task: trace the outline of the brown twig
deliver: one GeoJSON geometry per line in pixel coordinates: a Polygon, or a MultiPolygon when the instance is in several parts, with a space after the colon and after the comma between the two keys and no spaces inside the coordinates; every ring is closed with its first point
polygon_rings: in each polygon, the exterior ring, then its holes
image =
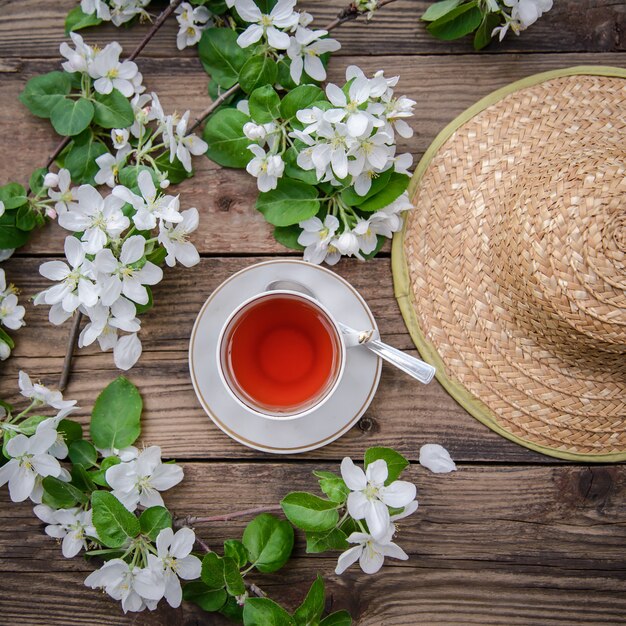
{"type": "Polygon", "coordinates": [[[64,361],[62,373],[59,382],[58,387],[59,391],[64,391],[67,385],[71,371],[72,362],[74,350],[77,343],[82,318],[82,314],[80,311],[76,311],[74,317],[69,336],[67,349],[64,361]]]}
{"type": "Polygon", "coordinates": [[[191,526],[198,524],[222,521],[228,521],[237,518],[266,512],[279,511],[283,508],[279,505],[272,505],[270,506],[263,506],[250,509],[242,510],[220,515],[205,517],[193,516],[189,515],[175,520],[176,527],[191,526]]]}
{"type": "MultiPolygon", "coordinates": [[[[192,132],[229,97],[237,92],[241,86],[237,83],[222,94],[205,109],[195,120],[188,132],[192,132]]],[[[351,3],[339,13],[337,17],[326,26],[325,30],[330,31],[348,21],[354,20],[365,13],[359,10],[355,4],[351,3]]],[[[377,9],[378,9],[396,0],[378,0],[377,9]]]]}

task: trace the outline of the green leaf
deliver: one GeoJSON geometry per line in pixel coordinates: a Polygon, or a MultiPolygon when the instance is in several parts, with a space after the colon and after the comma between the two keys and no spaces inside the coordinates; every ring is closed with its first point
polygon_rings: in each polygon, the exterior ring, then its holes
{"type": "Polygon", "coordinates": [[[298,238],[303,230],[296,224],[285,227],[275,227],[273,233],[276,240],[287,248],[300,251],[305,247],[298,243],[298,238]]]}
{"type": "Polygon", "coordinates": [[[264,124],[272,121],[280,116],[280,98],[271,85],[264,85],[254,90],[251,94],[249,100],[249,107],[251,116],[254,121],[260,124],[264,124]]]}
{"type": "Polygon", "coordinates": [[[76,488],[85,493],[90,493],[94,491],[96,487],[89,474],[81,464],[73,465],[71,469],[71,482],[76,488]]]}
{"type": "Polygon", "coordinates": [[[94,135],[91,129],[87,129],[82,133],[75,137],[68,147],[64,161],[64,167],[69,170],[73,182],[77,184],[95,184],[95,176],[100,169],[97,163],[95,162],[98,157],[108,152],[106,145],[94,135]]]}
{"type": "Polygon", "coordinates": [[[29,204],[23,204],[18,210],[16,216],[16,225],[20,230],[27,231],[33,230],[37,225],[37,218],[36,220],[37,213],[32,210],[29,204]]]}
{"type": "Polygon", "coordinates": [[[278,69],[276,62],[273,58],[261,54],[253,56],[247,60],[241,69],[239,75],[239,82],[242,88],[246,93],[250,94],[259,87],[266,85],[273,85],[276,81],[278,69]]]}
{"type": "Polygon", "coordinates": [[[325,588],[323,578],[318,574],[316,579],[310,588],[304,601],[297,609],[293,615],[297,626],[316,626],[319,622],[325,606],[325,588]]]}
{"type": "Polygon", "coordinates": [[[153,296],[151,288],[149,286],[145,286],[148,296],[148,302],[145,304],[136,304],[136,310],[137,314],[142,314],[152,309],[153,305],[153,296]]]}
{"type": "Polygon", "coordinates": [[[2,224],[0,227],[0,249],[18,248],[24,245],[28,241],[29,235],[28,231],[23,231],[11,225],[6,225],[2,224]]]}
{"type": "Polygon", "coordinates": [[[57,426],[57,431],[63,435],[65,441],[68,446],[73,442],[82,439],[82,427],[77,421],[66,419],[62,419],[57,426]]]}
{"type": "Polygon", "coordinates": [[[320,206],[317,188],[302,182],[284,177],[279,179],[276,189],[259,194],[255,207],[263,214],[268,222],[275,226],[288,226],[298,223],[316,215],[320,206]]]}
{"type": "Polygon", "coordinates": [[[99,395],[94,405],[90,427],[91,439],[98,448],[123,448],[133,444],[140,434],[140,421],[142,409],[142,399],[136,387],[124,377],[120,376],[108,385],[99,395]]]}
{"type": "Polygon", "coordinates": [[[69,453],[69,457],[73,464],[79,464],[86,469],[94,466],[97,460],[98,454],[94,446],[87,440],[82,439],[80,440],[74,441],[68,446],[69,453]]]}
{"type": "Polygon", "coordinates": [[[162,506],[154,506],[146,509],[142,512],[139,518],[141,533],[149,537],[152,541],[156,541],[157,537],[161,530],[172,527],[172,516],[168,510],[162,506]]]}
{"type": "Polygon", "coordinates": [[[243,606],[241,606],[233,596],[228,596],[225,604],[219,610],[221,614],[225,616],[232,621],[239,623],[243,623],[243,606]]]}
{"type": "Polygon", "coordinates": [[[500,24],[500,15],[497,13],[492,13],[490,12],[485,15],[480,25],[475,34],[473,45],[475,50],[479,50],[487,46],[490,42],[492,38],[491,34],[494,28],[500,24]]]}
{"type": "Polygon", "coordinates": [[[38,425],[43,421],[50,418],[48,416],[36,415],[35,416],[31,416],[19,424],[20,431],[27,436],[32,436],[36,431],[38,425]]]}
{"type": "Polygon", "coordinates": [[[72,507],[78,503],[85,504],[89,501],[88,497],[73,485],[62,481],[57,478],[51,476],[47,476],[42,480],[43,492],[42,502],[53,508],[68,508],[72,507]]]}
{"type": "Polygon", "coordinates": [[[286,90],[293,90],[298,86],[291,77],[290,72],[291,61],[286,55],[282,59],[277,60],[278,73],[277,74],[276,85],[281,87],[286,90]]]}
{"type": "Polygon", "coordinates": [[[350,491],[341,477],[332,472],[316,470],[312,473],[319,479],[319,484],[322,491],[327,495],[330,500],[341,504],[345,502],[350,491]]]}
{"type": "Polygon", "coordinates": [[[95,491],[92,495],[93,523],[102,544],[110,548],[118,548],[124,545],[127,540],[135,538],[140,532],[140,523],[136,516],[128,511],[118,499],[109,492],[101,491],[95,491]]]}
{"type": "Polygon", "coordinates": [[[209,590],[217,590],[225,588],[224,571],[224,560],[220,558],[215,552],[208,552],[202,560],[201,578],[203,582],[209,590]]]}
{"type": "Polygon", "coordinates": [[[224,540],[224,556],[230,558],[241,568],[249,562],[249,555],[247,549],[241,541],[235,540],[224,540]]]}
{"type": "Polygon", "coordinates": [[[119,170],[118,175],[118,179],[120,184],[129,188],[137,187],[137,179],[140,172],[145,171],[149,172],[156,187],[158,188],[159,182],[157,172],[152,168],[145,165],[133,165],[135,164],[126,166],[119,170]]]}
{"type": "Polygon", "coordinates": [[[83,97],[73,100],[65,97],[61,99],[55,104],[50,113],[51,122],[56,132],[63,136],[73,136],[77,135],[87,128],[93,119],[94,113],[94,106],[90,101],[83,97]]]}
{"type": "Polygon", "coordinates": [[[239,74],[244,65],[249,54],[237,44],[237,33],[229,28],[209,28],[204,31],[198,44],[198,53],[202,64],[207,74],[223,88],[228,89],[238,82],[239,74]]]}
{"type": "Polygon", "coordinates": [[[43,189],[43,181],[46,174],[48,170],[45,168],[37,168],[31,175],[29,181],[29,186],[31,190],[34,194],[39,194],[43,189]]]}
{"type": "Polygon", "coordinates": [[[325,97],[323,90],[316,86],[312,85],[300,85],[285,95],[280,104],[281,118],[289,120],[296,116],[298,111],[309,107],[325,97]]]}
{"type": "Polygon", "coordinates": [[[220,610],[224,605],[228,597],[226,591],[222,590],[211,590],[202,581],[193,581],[184,585],[183,590],[183,598],[187,601],[194,603],[201,607],[204,611],[211,612],[220,610]]]}
{"type": "MultiPolygon", "coordinates": [[[[15,348],[15,344],[13,340],[4,329],[0,328],[0,340],[5,342],[9,347],[11,349],[15,348]]],[[[2,406],[8,410],[12,410],[8,404],[3,401],[0,401],[0,406],[2,406]]]]}
{"type": "Polygon", "coordinates": [[[329,530],[337,525],[338,520],[337,503],[326,500],[312,494],[304,492],[291,492],[280,502],[286,517],[295,526],[306,531],[318,532],[329,530]]]}
{"type": "Polygon", "coordinates": [[[358,206],[366,200],[383,190],[387,186],[393,170],[387,170],[372,179],[372,183],[369,191],[364,196],[358,195],[352,186],[346,188],[341,191],[341,198],[349,207],[358,206]]]}
{"type": "Polygon", "coordinates": [[[106,471],[111,467],[122,462],[119,457],[115,456],[106,457],[101,463],[99,471],[94,472],[90,472],[90,476],[94,483],[101,486],[108,487],[109,486],[106,480],[106,471]]]}
{"type": "Polygon", "coordinates": [[[252,520],[246,527],[243,534],[242,541],[250,556],[250,560],[260,572],[267,573],[277,571],[287,562],[293,549],[294,535],[293,529],[287,521],[278,519],[271,514],[263,513],[252,520]]]}
{"type": "Polygon", "coordinates": [[[101,94],[97,92],[94,95],[94,114],[93,118],[95,123],[106,129],[119,128],[125,128],[131,126],[134,121],[134,115],[132,107],[128,99],[118,89],[114,89],[108,94],[101,94]]]}
{"type": "Polygon", "coordinates": [[[480,24],[482,20],[482,14],[480,10],[477,6],[477,0],[472,1],[457,7],[427,26],[427,30],[434,36],[443,40],[453,40],[464,36],[475,30],[480,24]]]}
{"type": "Polygon", "coordinates": [[[0,187],[0,199],[3,203],[6,211],[12,210],[21,206],[27,202],[26,192],[24,188],[20,183],[12,182],[0,187]]]}
{"type": "Polygon", "coordinates": [[[389,205],[401,195],[407,188],[410,181],[410,177],[406,175],[394,172],[392,173],[386,186],[380,191],[357,206],[361,210],[367,212],[372,212],[377,211],[389,205]]]}
{"type": "Polygon", "coordinates": [[[322,532],[306,532],[306,553],[319,553],[331,550],[345,550],[350,547],[347,541],[347,535],[341,530],[337,528],[332,528],[331,530],[322,532]]]}
{"type": "Polygon", "coordinates": [[[102,21],[102,19],[97,17],[96,13],[91,14],[87,14],[83,12],[80,6],[77,6],[70,11],[66,17],[65,24],[65,33],[67,36],[70,32],[75,31],[89,27],[99,25],[102,21]]]}
{"type": "Polygon", "coordinates": [[[421,19],[424,21],[435,21],[454,9],[463,1],[461,0],[442,0],[433,4],[432,4],[422,16],[421,19]]]}
{"type": "Polygon", "coordinates": [[[34,77],[29,80],[18,98],[34,115],[44,118],[50,118],[52,110],[58,102],[65,100],[65,95],[69,94],[71,89],[71,79],[68,73],[58,71],[54,71],[49,73],[34,77]]]}
{"type": "Polygon", "coordinates": [[[319,626],[351,626],[352,622],[352,618],[349,613],[345,610],[341,610],[331,614],[325,618],[320,622],[319,626]]]}
{"type": "Polygon", "coordinates": [[[232,558],[227,557],[223,558],[224,574],[224,579],[227,591],[230,595],[237,596],[245,593],[245,585],[237,563],[232,558]]]}
{"type": "Polygon", "coordinates": [[[396,480],[405,468],[409,466],[409,461],[402,455],[391,448],[381,447],[373,447],[366,450],[364,459],[365,463],[365,469],[370,464],[379,459],[386,461],[388,469],[388,477],[385,483],[387,485],[396,480]]]}
{"type": "Polygon", "coordinates": [[[212,160],[225,167],[244,168],[253,156],[247,147],[252,142],[244,134],[243,127],[250,119],[245,113],[233,108],[219,110],[210,117],[203,131],[203,137],[208,145],[207,156],[212,160]]]}
{"type": "Polygon", "coordinates": [[[169,152],[164,152],[155,159],[155,162],[160,171],[165,174],[170,183],[177,184],[189,178],[193,175],[193,172],[187,172],[179,159],[176,156],[173,161],[170,161],[169,156],[169,152]]]}
{"type": "Polygon", "coordinates": [[[294,622],[289,614],[282,607],[272,600],[268,598],[248,598],[244,606],[243,614],[244,626],[293,626],[294,622]]]}

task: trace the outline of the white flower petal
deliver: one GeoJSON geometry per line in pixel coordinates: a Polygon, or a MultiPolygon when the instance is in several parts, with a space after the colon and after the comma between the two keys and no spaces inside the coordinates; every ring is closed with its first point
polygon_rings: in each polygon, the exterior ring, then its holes
{"type": "MultiPolygon", "coordinates": [[[[353,463],[353,462],[349,457],[345,457],[341,463],[341,475],[348,488],[354,491],[357,490],[362,490],[366,488],[367,484],[366,476],[363,470],[353,463]]],[[[322,225],[320,222],[320,228],[322,225]]]]}
{"type": "Polygon", "coordinates": [[[351,548],[344,552],[339,556],[337,565],[334,572],[338,575],[340,575],[349,567],[358,560],[361,555],[363,550],[363,546],[359,545],[351,548]]]}
{"type": "Polygon", "coordinates": [[[438,444],[426,444],[421,447],[419,457],[419,463],[434,473],[448,473],[456,470],[457,468],[449,453],[445,448],[438,444]]]}

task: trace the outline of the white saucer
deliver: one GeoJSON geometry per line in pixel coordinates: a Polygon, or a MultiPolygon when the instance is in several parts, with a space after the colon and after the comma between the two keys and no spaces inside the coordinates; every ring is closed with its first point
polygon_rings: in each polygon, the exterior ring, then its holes
{"type": "Polygon", "coordinates": [[[264,290],[270,282],[281,279],[300,281],[311,289],[337,320],[358,329],[378,329],[375,320],[365,301],[349,283],[330,270],[298,260],[272,260],[248,267],[230,277],[215,290],[201,308],[192,331],[189,350],[189,359],[191,379],[201,405],[218,427],[235,440],[251,448],[277,454],[292,454],[306,452],[323,446],[337,439],[351,428],[370,405],[379,383],[381,372],[381,360],[362,345],[347,350],[345,373],[336,391],[317,411],[299,419],[282,421],[265,419],[255,415],[242,407],[229,395],[218,375],[215,353],[218,336],[223,325],[232,310],[249,297],[264,290]]]}

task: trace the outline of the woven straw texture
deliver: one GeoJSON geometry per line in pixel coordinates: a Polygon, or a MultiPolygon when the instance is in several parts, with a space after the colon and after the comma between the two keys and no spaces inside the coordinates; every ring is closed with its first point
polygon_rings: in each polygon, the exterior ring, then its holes
{"type": "Polygon", "coordinates": [[[542,452],[571,459],[616,460],[626,458],[626,79],[626,72],[615,69],[616,76],[596,75],[586,67],[584,71],[533,77],[490,96],[450,125],[419,164],[411,194],[415,206],[393,248],[396,292],[412,334],[425,358],[438,366],[438,378],[471,413],[505,436],[542,452]]]}

